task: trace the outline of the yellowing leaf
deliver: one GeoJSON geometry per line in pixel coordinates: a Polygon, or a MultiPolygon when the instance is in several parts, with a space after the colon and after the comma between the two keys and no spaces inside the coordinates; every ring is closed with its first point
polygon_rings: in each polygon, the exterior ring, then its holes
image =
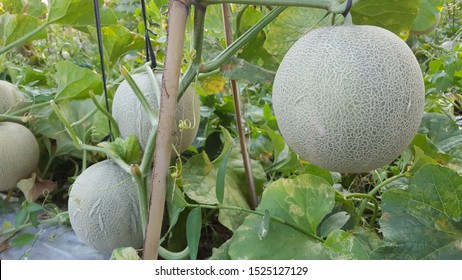
{"type": "Polygon", "coordinates": [[[226,79],[224,78],[219,74],[218,74],[206,78],[200,82],[201,85],[206,94],[209,95],[215,94],[223,90],[225,85],[226,79]]]}

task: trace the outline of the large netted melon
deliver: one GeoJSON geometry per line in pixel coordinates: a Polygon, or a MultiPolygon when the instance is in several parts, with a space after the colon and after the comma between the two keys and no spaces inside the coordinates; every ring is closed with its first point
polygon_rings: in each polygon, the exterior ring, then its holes
{"type": "Polygon", "coordinates": [[[16,187],[17,182],[23,179],[30,178],[32,174],[35,170],[39,161],[40,152],[39,151],[39,146],[34,135],[30,131],[29,129],[22,125],[10,122],[0,122],[0,191],[4,191],[16,187]]]}
{"type": "Polygon", "coordinates": [[[306,34],[294,44],[285,56],[278,70],[274,81],[273,94],[274,111],[281,133],[290,147],[303,158],[314,164],[332,171],[357,173],[370,171],[387,165],[400,155],[412,140],[419,126],[423,112],[424,100],[424,83],[419,65],[414,55],[407,45],[396,35],[380,27],[348,25],[318,28],[306,34]]]}
{"type": "Polygon", "coordinates": [[[130,175],[110,160],[105,160],[89,167],[78,176],[71,189],[68,202],[69,214],[71,225],[77,236],[85,243],[103,253],[111,253],[115,248],[122,247],[131,247],[138,248],[142,247],[143,241],[143,237],[139,207],[139,199],[137,187],[130,175]]]}
{"type": "Polygon", "coordinates": [[[19,108],[24,100],[25,99],[23,95],[16,86],[6,81],[0,80],[0,114],[2,114],[10,110],[14,107],[15,108],[19,108]]]}
{"type": "MultiPolygon", "coordinates": [[[[123,81],[118,87],[113,100],[112,111],[115,120],[117,121],[122,139],[132,134],[136,136],[143,150],[145,149],[151,129],[151,124],[140,102],[134,93],[127,81],[123,81]]],[[[177,127],[174,133],[174,146],[180,153],[186,150],[193,142],[196,136],[199,127],[200,115],[200,104],[199,97],[190,86],[184,94],[177,105],[176,120],[177,127]],[[181,130],[178,127],[181,120],[192,127],[181,130]]],[[[133,74],[133,78],[155,112],[158,112],[158,102],[154,93],[154,87],[147,73],[133,74]]],[[[162,85],[162,73],[154,73],[159,87],[162,85]]]]}

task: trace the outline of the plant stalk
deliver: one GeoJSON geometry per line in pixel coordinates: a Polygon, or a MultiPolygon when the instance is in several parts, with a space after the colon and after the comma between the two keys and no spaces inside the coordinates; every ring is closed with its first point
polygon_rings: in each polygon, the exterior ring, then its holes
{"type": "MultiPolygon", "coordinates": [[[[402,177],[406,176],[407,173],[402,173],[404,174],[399,174],[384,181],[379,184],[370,191],[369,192],[367,195],[371,197],[374,197],[375,195],[380,189],[394,181],[402,177]]],[[[361,217],[367,205],[367,203],[369,199],[366,197],[360,205],[358,212],[358,217],[361,217]]],[[[358,224],[359,220],[359,218],[357,221],[358,224]]]]}
{"type": "Polygon", "coordinates": [[[376,198],[375,197],[368,194],[360,193],[353,193],[346,195],[345,198],[352,198],[354,197],[361,198],[365,199],[362,201],[366,201],[366,206],[367,204],[367,200],[373,201],[372,202],[374,206],[374,212],[370,222],[370,227],[372,228],[375,223],[376,219],[378,215],[379,209],[379,204],[376,198]]]}
{"type": "Polygon", "coordinates": [[[195,54],[193,59],[189,65],[182,78],[180,82],[179,88],[178,99],[179,100],[190,84],[200,71],[200,67],[202,66],[202,50],[204,33],[205,25],[205,20],[206,8],[199,8],[195,7],[194,14],[194,25],[192,43],[195,54]]]}
{"type": "MultiPolygon", "coordinates": [[[[251,209],[255,210],[258,204],[258,200],[256,192],[255,184],[253,179],[253,175],[250,156],[245,142],[245,135],[242,123],[242,117],[240,105],[240,97],[239,88],[236,80],[231,79],[230,81],[231,89],[233,96],[236,125],[238,131],[240,147],[241,152],[242,156],[245,173],[249,195],[249,200],[251,209]]],[[[231,17],[229,4],[222,4],[222,9],[223,23],[225,31],[226,42],[227,46],[231,45],[233,40],[231,17]]]]}
{"type": "Polygon", "coordinates": [[[180,73],[182,61],[184,40],[187,20],[191,3],[191,0],[170,0],[169,5],[169,23],[167,33],[167,45],[165,57],[164,70],[161,94],[161,99],[159,111],[159,119],[156,143],[154,154],[154,165],[152,175],[152,188],[149,206],[148,220],[144,244],[143,258],[147,260],[154,260],[158,258],[163,217],[165,204],[167,185],[167,177],[169,170],[175,123],[175,119],[180,73]]]}

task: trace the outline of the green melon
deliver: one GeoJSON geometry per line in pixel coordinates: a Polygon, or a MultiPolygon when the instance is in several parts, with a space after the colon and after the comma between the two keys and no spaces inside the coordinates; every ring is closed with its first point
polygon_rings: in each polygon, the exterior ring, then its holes
{"type": "Polygon", "coordinates": [[[22,179],[30,178],[36,168],[39,161],[39,147],[35,137],[30,131],[29,129],[22,125],[10,122],[0,122],[0,191],[4,191],[10,189],[15,188],[18,181],[22,179]]]}
{"type": "Polygon", "coordinates": [[[282,61],[275,77],[273,89],[273,102],[275,115],[281,132],[288,145],[303,158],[314,164],[332,171],[357,173],[370,171],[387,165],[400,155],[412,140],[419,126],[423,114],[424,104],[424,83],[419,65],[414,55],[407,45],[396,35],[380,27],[351,25],[318,28],[306,34],[293,45],[282,61]]]}
{"type": "Polygon", "coordinates": [[[16,86],[6,81],[0,80],[0,114],[3,114],[10,110],[13,107],[20,107],[25,98],[16,86]]]}
{"type": "Polygon", "coordinates": [[[130,174],[126,172],[110,160],[105,160],[89,167],[78,176],[71,189],[68,202],[68,206],[70,221],[72,227],[78,237],[86,244],[103,253],[111,253],[115,248],[122,247],[128,247],[141,248],[143,244],[143,237],[139,207],[139,199],[137,187],[130,174]]]}
{"type": "MultiPolygon", "coordinates": [[[[151,124],[142,106],[127,81],[123,81],[118,87],[113,100],[112,111],[115,120],[117,121],[122,139],[132,134],[136,136],[143,150],[145,149],[151,129],[151,124]]],[[[180,153],[186,150],[193,142],[196,136],[199,127],[200,115],[200,101],[198,96],[190,86],[184,94],[177,105],[176,120],[177,127],[174,133],[174,142],[175,147],[180,153]],[[177,128],[180,120],[189,120],[194,127],[191,129],[186,129],[181,131],[177,128]]],[[[147,99],[154,111],[158,112],[158,104],[154,92],[154,88],[150,81],[148,74],[143,73],[133,75],[134,80],[147,99]]],[[[159,87],[162,85],[162,73],[154,73],[159,87]]]]}

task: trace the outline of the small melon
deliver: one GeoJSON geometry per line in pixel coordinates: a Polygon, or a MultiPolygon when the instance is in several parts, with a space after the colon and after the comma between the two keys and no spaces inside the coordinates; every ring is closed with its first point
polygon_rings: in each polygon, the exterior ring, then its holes
{"type": "Polygon", "coordinates": [[[0,80],[0,114],[3,114],[10,110],[13,107],[20,107],[20,104],[24,101],[24,97],[16,86],[6,81],[0,80]]]}
{"type": "Polygon", "coordinates": [[[276,74],[273,87],[273,103],[275,115],[282,135],[290,147],[303,158],[314,164],[332,171],[356,173],[367,172],[387,165],[400,155],[412,140],[420,124],[424,107],[424,83],[419,65],[414,55],[407,45],[396,35],[384,29],[373,26],[344,25],[318,28],[306,34],[294,44],[284,57],[276,74]]]}
{"type": "MultiPolygon", "coordinates": [[[[122,139],[132,134],[136,136],[143,150],[146,148],[147,142],[152,126],[140,102],[129,85],[127,81],[123,81],[117,89],[113,100],[112,109],[113,118],[117,121],[122,139]]],[[[177,105],[176,120],[177,127],[174,133],[174,142],[175,147],[180,153],[186,150],[193,142],[196,136],[199,127],[200,115],[200,101],[198,96],[190,86],[184,94],[177,105]],[[178,127],[180,120],[188,120],[194,127],[191,129],[185,129],[181,131],[178,127]]],[[[133,74],[133,78],[136,83],[145,96],[154,111],[159,112],[158,103],[154,91],[154,87],[147,73],[133,74]]],[[[162,85],[162,73],[154,73],[159,87],[162,85]]]]}
{"type": "Polygon", "coordinates": [[[0,122],[0,191],[4,191],[10,189],[15,188],[18,181],[22,179],[30,178],[32,174],[37,167],[39,160],[39,146],[35,137],[29,129],[22,125],[10,122],[0,122]]]}
{"type": "Polygon", "coordinates": [[[70,221],[72,227],[78,237],[86,244],[103,253],[110,253],[115,249],[121,247],[128,247],[141,248],[143,244],[143,237],[139,207],[139,201],[138,190],[130,174],[126,172],[116,164],[109,160],[104,160],[89,167],[80,174],[74,183],[71,189],[68,202],[68,206],[70,221]]]}

